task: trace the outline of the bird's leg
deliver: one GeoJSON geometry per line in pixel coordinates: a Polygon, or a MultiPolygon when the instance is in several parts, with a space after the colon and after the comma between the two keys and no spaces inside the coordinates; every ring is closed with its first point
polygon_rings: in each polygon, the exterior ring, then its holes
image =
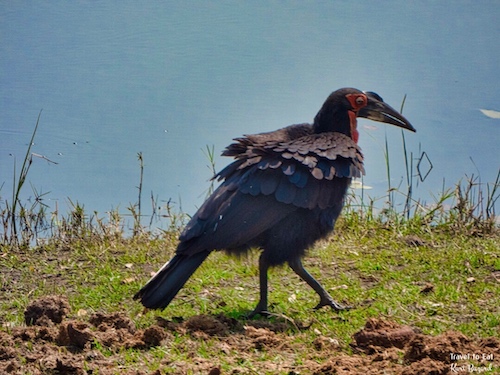
{"type": "Polygon", "coordinates": [[[268,304],[267,298],[268,286],[268,279],[267,275],[269,266],[268,262],[265,260],[263,255],[261,253],[259,260],[259,270],[260,292],[260,299],[256,307],[248,316],[248,318],[251,318],[258,314],[263,315],[263,316],[268,315],[268,310],[267,312],[268,304]]]}
{"type": "Polygon", "coordinates": [[[329,306],[335,310],[343,310],[348,309],[351,307],[341,305],[333,299],[327,291],[323,288],[319,282],[315,280],[313,276],[308,273],[303,266],[301,261],[298,257],[288,262],[293,271],[313,289],[320,297],[320,301],[314,309],[318,309],[324,306],[329,306]]]}

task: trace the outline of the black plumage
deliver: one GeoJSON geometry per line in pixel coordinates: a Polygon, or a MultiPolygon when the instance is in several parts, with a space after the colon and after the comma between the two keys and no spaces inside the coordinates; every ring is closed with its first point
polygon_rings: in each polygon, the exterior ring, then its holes
{"type": "Polygon", "coordinates": [[[259,261],[260,283],[260,301],[251,315],[267,313],[267,272],[269,267],[286,263],[319,294],[321,302],[315,307],[328,306],[338,310],[342,308],[302,266],[301,260],[305,253],[315,242],[331,233],[344,204],[344,198],[352,178],[359,177],[364,173],[363,156],[357,142],[356,117],[363,117],[392,124],[414,131],[409,122],[374,93],[345,88],[334,92],[329,96],[316,116],[313,124],[292,125],[272,132],[250,135],[238,138],[224,150],[223,155],[233,157],[234,161],[213,177],[222,182],[191,219],[180,236],[176,254],[134,297],[148,308],[164,308],[168,305],[192,274],[213,250],[225,250],[230,253],[240,254],[252,248],[258,248],[262,250],[259,261]]]}

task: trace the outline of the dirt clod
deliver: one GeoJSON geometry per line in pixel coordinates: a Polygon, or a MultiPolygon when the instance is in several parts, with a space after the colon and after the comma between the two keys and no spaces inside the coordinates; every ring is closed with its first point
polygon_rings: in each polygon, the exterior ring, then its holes
{"type": "Polygon", "coordinates": [[[102,331],[105,331],[111,328],[119,330],[122,329],[127,331],[132,334],[136,333],[136,329],[135,325],[130,318],[121,313],[117,313],[106,315],[107,314],[96,313],[90,317],[89,322],[102,331]]]}
{"type": "Polygon", "coordinates": [[[156,325],[154,325],[144,330],[142,334],[142,340],[144,343],[146,347],[150,347],[159,346],[163,340],[167,338],[168,335],[164,329],[156,325]]]}
{"type": "Polygon", "coordinates": [[[214,317],[207,315],[198,315],[190,318],[186,323],[186,328],[191,332],[202,332],[210,336],[223,336],[227,335],[228,331],[227,325],[222,322],[214,317]]]}
{"type": "Polygon", "coordinates": [[[405,344],[413,338],[417,334],[413,328],[406,326],[400,326],[395,323],[376,319],[369,319],[366,323],[364,329],[354,334],[355,341],[358,348],[367,348],[371,346],[388,348],[392,347],[403,348],[405,344]]]}
{"type": "Polygon", "coordinates": [[[24,313],[25,319],[25,323],[29,325],[50,326],[54,323],[61,323],[64,317],[68,314],[70,307],[66,297],[58,296],[45,296],[34,301],[28,305],[24,313]]]}
{"type": "Polygon", "coordinates": [[[245,329],[246,335],[252,342],[254,347],[259,350],[272,347],[281,347],[287,344],[276,333],[266,328],[257,328],[250,326],[246,326],[245,329]]]}
{"type": "Polygon", "coordinates": [[[221,370],[220,367],[215,367],[211,369],[208,373],[208,375],[219,375],[221,374],[221,370]]]}
{"type": "Polygon", "coordinates": [[[93,340],[94,336],[89,327],[87,323],[75,321],[65,323],[61,324],[59,328],[59,335],[57,339],[58,345],[67,346],[71,346],[82,349],[85,348],[90,348],[90,344],[93,340]]]}
{"type": "Polygon", "coordinates": [[[405,360],[408,362],[413,362],[428,358],[445,363],[450,363],[453,361],[450,353],[462,353],[461,350],[466,349],[474,350],[473,346],[468,338],[459,332],[451,331],[435,337],[431,337],[423,335],[419,335],[413,338],[408,344],[408,349],[405,354],[405,360]]]}

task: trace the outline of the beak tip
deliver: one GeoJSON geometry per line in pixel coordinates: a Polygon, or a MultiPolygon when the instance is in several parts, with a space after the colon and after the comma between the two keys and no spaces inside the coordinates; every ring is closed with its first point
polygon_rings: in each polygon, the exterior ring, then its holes
{"type": "Polygon", "coordinates": [[[407,126],[403,127],[408,130],[416,133],[416,129],[409,123],[404,124],[407,126]]]}

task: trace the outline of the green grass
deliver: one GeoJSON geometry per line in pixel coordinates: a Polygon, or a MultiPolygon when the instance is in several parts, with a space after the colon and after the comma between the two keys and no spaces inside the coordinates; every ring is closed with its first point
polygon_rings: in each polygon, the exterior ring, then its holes
{"type": "MultiPolygon", "coordinates": [[[[326,308],[316,312],[311,312],[317,301],[316,294],[287,267],[274,268],[270,273],[270,309],[276,314],[325,327],[345,344],[349,344],[352,333],[359,329],[370,316],[383,316],[421,328],[424,332],[434,334],[453,328],[461,331],[468,335],[489,336],[498,332],[500,310],[500,285],[496,278],[500,269],[500,240],[497,232],[483,236],[451,235],[437,229],[416,234],[400,233],[381,225],[368,222],[352,227],[346,218],[339,222],[337,233],[311,250],[305,260],[305,267],[319,279],[337,300],[356,307],[350,311],[335,313],[326,308]],[[428,284],[432,284],[433,290],[427,294],[420,291],[428,284]]],[[[67,294],[74,313],[80,310],[106,312],[125,311],[142,326],[151,324],[156,313],[141,314],[142,306],[130,298],[157,268],[172,256],[176,242],[169,238],[148,241],[124,240],[113,242],[82,241],[69,245],[49,245],[39,248],[13,252],[4,246],[0,254],[0,282],[3,292],[0,298],[0,321],[20,324],[23,320],[23,308],[36,297],[51,294],[67,294]]],[[[240,319],[255,306],[258,298],[257,252],[237,260],[222,253],[213,253],[194,275],[166,311],[158,314],[167,318],[178,316],[188,317],[198,314],[222,314],[240,319]]]]}

